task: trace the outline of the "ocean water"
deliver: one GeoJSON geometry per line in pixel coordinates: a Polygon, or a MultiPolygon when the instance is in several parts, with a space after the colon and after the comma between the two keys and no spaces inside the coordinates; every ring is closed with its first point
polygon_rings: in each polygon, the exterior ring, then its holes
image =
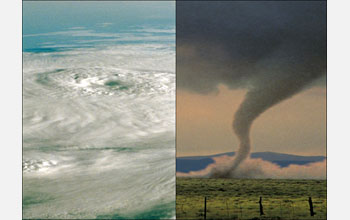
{"type": "Polygon", "coordinates": [[[175,217],[175,7],[173,2],[23,2],[23,218],[88,219],[168,219],[175,217]]]}

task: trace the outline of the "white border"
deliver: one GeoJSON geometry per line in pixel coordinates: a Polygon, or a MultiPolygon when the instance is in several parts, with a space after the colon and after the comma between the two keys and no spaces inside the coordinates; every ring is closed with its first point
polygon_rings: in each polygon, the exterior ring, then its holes
{"type": "Polygon", "coordinates": [[[328,40],[327,45],[328,50],[327,91],[327,180],[327,189],[328,219],[344,219],[347,210],[349,210],[348,198],[350,197],[350,182],[349,167],[350,154],[349,127],[350,123],[349,119],[350,109],[350,70],[349,66],[350,38],[350,30],[349,26],[350,20],[349,5],[349,1],[331,0],[327,2],[328,14],[327,12],[328,22],[328,40]]]}
{"type": "Polygon", "coordinates": [[[22,2],[18,0],[2,2],[0,9],[0,26],[1,30],[0,47],[0,57],[1,62],[0,69],[0,104],[0,170],[1,177],[0,186],[0,204],[1,210],[0,214],[3,219],[22,219],[22,47],[21,43],[22,35],[22,2]]]}

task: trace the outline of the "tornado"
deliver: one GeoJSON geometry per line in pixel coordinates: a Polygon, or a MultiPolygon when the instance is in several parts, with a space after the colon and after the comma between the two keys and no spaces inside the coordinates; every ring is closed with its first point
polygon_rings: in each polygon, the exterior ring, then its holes
{"type": "Polygon", "coordinates": [[[231,173],[235,171],[241,162],[249,156],[251,147],[250,134],[250,130],[255,119],[268,109],[284,100],[289,98],[298,93],[315,80],[322,76],[325,72],[321,70],[318,72],[293,75],[283,80],[275,80],[271,85],[263,86],[249,90],[246,95],[244,100],[235,114],[233,124],[233,129],[239,140],[239,149],[230,169],[231,173]]]}
{"type": "Polygon", "coordinates": [[[308,88],[325,85],[327,62],[327,3],[323,1],[218,1],[214,2],[177,1],[177,60],[177,88],[200,94],[208,94],[218,92],[218,86],[223,85],[232,90],[238,89],[247,91],[245,98],[234,115],[233,130],[239,141],[239,146],[232,147],[236,154],[231,163],[216,167],[208,176],[232,178],[236,176],[238,167],[250,154],[252,143],[250,133],[254,120],[271,107],[295,95],[308,88]]]}

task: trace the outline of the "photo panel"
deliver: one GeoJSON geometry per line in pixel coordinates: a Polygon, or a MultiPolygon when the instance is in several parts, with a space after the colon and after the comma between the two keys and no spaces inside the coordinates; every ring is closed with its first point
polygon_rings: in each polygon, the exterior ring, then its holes
{"type": "Polygon", "coordinates": [[[22,210],[24,219],[164,219],[175,218],[175,2],[95,1],[23,1],[23,182],[23,206],[22,210]]]}
{"type": "Polygon", "coordinates": [[[326,184],[326,79],[327,55],[327,8],[326,1],[177,1],[176,6],[176,144],[177,151],[176,166],[176,219],[327,219],[326,184]]]}

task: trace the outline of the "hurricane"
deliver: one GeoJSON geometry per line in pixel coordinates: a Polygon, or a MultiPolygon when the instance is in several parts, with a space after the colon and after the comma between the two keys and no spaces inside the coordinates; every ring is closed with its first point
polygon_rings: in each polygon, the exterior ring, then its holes
{"type": "Polygon", "coordinates": [[[95,28],[81,27],[71,27],[61,31],[28,34],[24,34],[23,69],[23,218],[30,218],[80,219],[104,218],[112,219],[172,218],[175,214],[175,51],[175,32],[173,27],[165,26],[131,27],[120,32],[102,31],[114,25],[110,23],[96,23],[95,28]]]}

